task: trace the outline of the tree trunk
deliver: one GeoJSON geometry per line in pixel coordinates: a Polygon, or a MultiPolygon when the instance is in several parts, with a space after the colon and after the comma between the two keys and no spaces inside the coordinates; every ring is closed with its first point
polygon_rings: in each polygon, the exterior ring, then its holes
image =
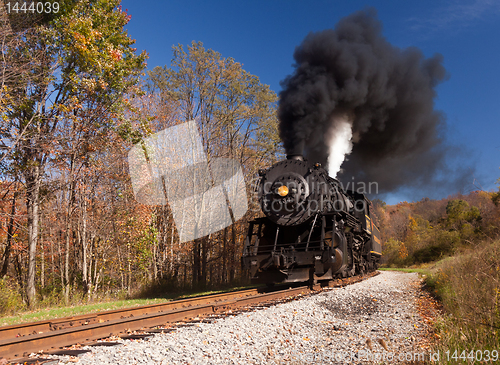
{"type": "Polygon", "coordinates": [[[97,272],[98,260],[98,254],[99,252],[98,247],[99,243],[99,239],[98,239],[95,246],[94,253],[94,273],[92,283],[93,281],[93,293],[95,294],[97,290],[99,278],[99,276],[97,272]]]}
{"type": "Polygon", "coordinates": [[[71,166],[69,178],[70,180],[68,196],[68,202],[66,214],[65,235],[65,254],[64,283],[64,295],[66,305],[69,301],[70,283],[69,271],[70,253],[71,233],[72,235],[71,223],[71,219],[73,207],[75,186],[76,181],[74,179],[74,154],[71,158],[71,166]]]}
{"type": "Polygon", "coordinates": [[[29,307],[33,307],[36,303],[35,274],[36,276],[36,253],[38,240],[39,224],[39,204],[40,182],[40,166],[36,164],[29,169],[29,170],[26,174],[26,194],[28,237],[28,273],[26,291],[27,298],[29,307]]]}
{"type": "Polygon", "coordinates": [[[195,239],[193,243],[193,248],[192,253],[193,257],[192,272],[192,286],[193,288],[197,287],[198,282],[200,273],[200,239],[195,239]]]}
{"type": "Polygon", "coordinates": [[[202,238],[201,263],[201,268],[199,277],[199,281],[202,287],[205,288],[207,283],[207,266],[208,254],[209,242],[211,235],[207,237],[202,238]]]}
{"type": "Polygon", "coordinates": [[[232,241],[230,247],[230,255],[229,276],[229,282],[231,283],[233,282],[235,277],[236,266],[235,259],[236,261],[235,255],[236,239],[237,241],[236,235],[235,224],[232,224],[231,227],[232,241]]]}
{"type": "Polygon", "coordinates": [[[93,232],[90,239],[89,251],[88,256],[89,257],[88,278],[87,295],[89,301],[91,298],[91,292],[93,283],[92,276],[92,259],[94,255],[94,252],[95,236],[93,232]]]}
{"type": "Polygon", "coordinates": [[[7,230],[7,234],[6,247],[3,255],[2,266],[0,273],[0,278],[2,278],[6,275],[8,268],[11,251],[12,245],[12,238],[14,230],[14,218],[16,207],[16,194],[14,191],[12,199],[11,213],[9,221],[7,230]]]}
{"type": "Polygon", "coordinates": [[[157,253],[158,249],[157,242],[154,242],[153,245],[153,279],[155,282],[158,278],[158,262],[157,253]]]}
{"type": "Polygon", "coordinates": [[[227,251],[227,235],[228,227],[225,227],[224,230],[223,237],[223,241],[222,264],[221,283],[226,284],[227,280],[227,258],[228,260],[227,251]]]}
{"type": "Polygon", "coordinates": [[[44,289],[45,285],[45,257],[43,241],[42,240],[41,251],[41,270],[40,281],[41,289],[44,289]]]}
{"type": "Polygon", "coordinates": [[[52,233],[52,229],[49,225],[50,248],[50,259],[51,263],[50,268],[50,276],[52,280],[54,280],[55,270],[54,250],[54,247],[52,233]]]}
{"type": "Polygon", "coordinates": [[[174,262],[174,252],[173,248],[174,242],[174,225],[172,222],[171,234],[170,253],[170,268],[169,266],[170,275],[172,275],[173,268],[174,262]]]}
{"type": "Polygon", "coordinates": [[[22,293],[23,293],[23,300],[27,299],[26,295],[27,293],[28,292],[24,291],[25,287],[25,282],[21,263],[22,259],[22,257],[20,260],[20,254],[18,254],[14,256],[14,268],[15,266],[17,280],[22,293]]]}
{"type": "Polygon", "coordinates": [[[81,235],[82,249],[82,276],[83,286],[84,292],[88,292],[89,288],[88,282],[87,261],[88,242],[87,241],[87,201],[85,196],[82,196],[83,203],[82,212],[82,231],[81,235]]]}
{"type": "Polygon", "coordinates": [[[121,289],[124,290],[125,288],[125,281],[124,274],[123,261],[121,252],[120,245],[117,246],[118,260],[119,268],[121,283],[121,289]]]}
{"type": "Polygon", "coordinates": [[[127,266],[128,264],[127,271],[127,289],[128,295],[131,295],[132,290],[131,287],[131,274],[132,276],[131,269],[131,258],[130,247],[130,243],[131,242],[127,243],[127,266]]]}
{"type": "Polygon", "coordinates": [[[64,273],[64,297],[66,305],[69,301],[69,288],[70,284],[69,277],[69,267],[70,245],[70,233],[71,227],[70,227],[69,206],[66,219],[65,230],[65,250],[64,273]]]}

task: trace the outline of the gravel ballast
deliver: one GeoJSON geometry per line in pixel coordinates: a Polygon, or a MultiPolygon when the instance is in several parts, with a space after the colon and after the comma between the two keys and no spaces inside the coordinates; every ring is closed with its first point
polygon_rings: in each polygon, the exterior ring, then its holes
{"type": "Polygon", "coordinates": [[[400,363],[421,360],[424,352],[418,345],[424,329],[416,308],[416,299],[419,294],[419,279],[417,273],[408,273],[384,271],[379,275],[349,286],[324,291],[319,294],[258,310],[218,319],[213,323],[201,323],[188,327],[182,327],[170,333],[156,334],[148,340],[119,340],[121,345],[110,347],[87,347],[92,351],[76,359],[67,357],[60,358],[60,363],[97,364],[292,364],[332,363],[339,364],[400,363]]]}

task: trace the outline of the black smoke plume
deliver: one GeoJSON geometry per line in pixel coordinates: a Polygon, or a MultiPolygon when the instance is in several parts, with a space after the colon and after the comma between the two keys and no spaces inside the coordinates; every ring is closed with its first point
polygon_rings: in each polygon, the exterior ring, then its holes
{"type": "Polygon", "coordinates": [[[434,110],[435,87],[448,77],[442,62],[443,58],[439,53],[427,59],[418,48],[401,49],[390,44],[382,34],[382,26],[373,8],[352,14],[338,22],[336,28],[309,34],[294,52],[295,71],[281,83],[282,88],[279,105],[280,132],[287,154],[297,154],[296,148],[305,142],[304,152],[309,161],[320,162],[326,167],[329,150],[327,135],[338,114],[349,115],[352,121],[353,149],[343,164],[340,179],[370,182],[378,182],[380,192],[395,191],[402,187],[420,187],[433,181],[437,172],[442,172],[449,149],[442,140],[445,124],[443,115],[434,110]]]}

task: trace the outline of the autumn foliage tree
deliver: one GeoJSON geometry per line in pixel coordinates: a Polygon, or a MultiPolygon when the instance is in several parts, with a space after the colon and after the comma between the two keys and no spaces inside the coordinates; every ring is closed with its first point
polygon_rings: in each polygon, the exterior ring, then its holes
{"type": "MultiPolygon", "coordinates": [[[[170,66],[157,67],[148,73],[148,89],[150,94],[159,96],[163,101],[175,104],[173,115],[174,124],[193,120],[197,122],[208,160],[219,157],[235,159],[243,166],[245,175],[250,178],[261,165],[271,163],[280,151],[275,104],[277,99],[276,94],[260,82],[258,78],[244,70],[241,64],[230,58],[225,58],[218,52],[204,48],[201,42],[193,42],[186,49],[181,45],[173,47],[173,58],[170,66]]],[[[216,234],[192,242],[191,259],[192,283],[206,285],[207,278],[224,282],[231,281],[239,268],[239,257],[244,235],[244,223],[238,223],[216,234]],[[208,267],[211,260],[213,268],[208,267]],[[211,269],[213,276],[209,275],[211,269]]]]}
{"type": "Polygon", "coordinates": [[[393,265],[401,266],[433,261],[453,254],[468,247],[481,244],[486,240],[492,240],[498,237],[500,233],[500,209],[495,203],[496,193],[480,191],[475,191],[465,195],[458,195],[439,200],[424,199],[418,202],[410,203],[405,202],[392,206],[386,206],[379,211],[383,219],[381,229],[385,243],[384,248],[384,260],[393,265]]]}
{"type": "Polygon", "coordinates": [[[250,198],[252,177],[259,169],[282,157],[277,128],[276,95],[234,60],[195,43],[187,47],[175,46],[172,65],[152,70],[145,85],[140,80],[145,65],[146,53],[137,54],[132,40],[123,29],[131,17],[120,8],[118,0],[59,1],[61,13],[35,23],[18,33],[5,34],[1,67],[10,71],[2,84],[0,110],[1,125],[0,166],[0,277],[0,286],[4,293],[18,292],[2,305],[5,296],[0,296],[0,312],[18,302],[19,292],[29,307],[96,299],[105,293],[135,294],[141,287],[150,287],[156,283],[170,282],[169,288],[224,285],[241,279],[240,258],[248,221],[257,211],[251,209],[242,220],[225,229],[187,244],[181,244],[169,206],[149,206],[138,203],[133,194],[126,154],[131,147],[156,132],[191,119],[196,119],[208,159],[223,157],[237,160],[243,168],[250,198]]]}
{"type": "Polygon", "coordinates": [[[60,2],[60,15],[48,22],[31,28],[20,43],[6,51],[30,64],[29,70],[19,75],[11,83],[9,92],[15,102],[4,106],[3,117],[7,124],[3,131],[4,144],[10,145],[22,135],[9,158],[11,163],[22,177],[26,188],[28,257],[27,297],[30,304],[36,303],[35,283],[37,246],[40,233],[40,204],[43,179],[55,165],[66,170],[63,191],[67,208],[64,215],[66,244],[66,257],[64,281],[67,298],[69,287],[69,242],[72,236],[70,222],[75,207],[78,172],[88,160],[94,144],[101,143],[122,114],[125,93],[136,84],[144,66],[146,54],[137,55],[132,47],[133,41],[123,29],[130,17],[118,7],[119,0],[84,0],[76,2],[68,0],[60,2]],[[29,56],[41,52],[44,56],[31,63],[29,56]]]}

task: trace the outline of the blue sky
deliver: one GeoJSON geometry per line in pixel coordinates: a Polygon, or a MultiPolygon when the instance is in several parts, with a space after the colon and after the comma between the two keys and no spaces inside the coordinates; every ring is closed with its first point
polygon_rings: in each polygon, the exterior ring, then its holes
{"type": "MultiPolygon", "coordinates": [[[[445,138],[462,146],[468,159],[463,163],[477,166],[461,193],[467,193],[473,189],[496,190],[496,181],[500,176],[500,34],[500,1],[492,0],[402,1],[310,0],[169,1],[123,0],[121,5],[133,17],[126,27],[131,37],[135,39],[138,51],[145,50],[149,53],[148,69],[170,64],[173,45],[190,43],[194,40],[203,42],[205,48],[210,48],[243,64],[244,69],[257,76],[277,93],[281,90],[280,81],[292,72],[293,52],[308,33],[335,27],[340,18],[367,7],[375,8],[383,25],[383,33],[389,42],[400,48],[417,47],[428,57],[440,52],[444,57],[444,65],[449,74],[449,79],[437,87],[436,109],[445,113],[448,129],[445,138]]],[[[408,192],[386,197],[386,201],[393,203],[403,200],[417,200],[426,195],[436,198],[429,186],[429,191],[417,194],[408,192]]],[[[449,191],[452,195],[460,191],[449,191]]]]}

